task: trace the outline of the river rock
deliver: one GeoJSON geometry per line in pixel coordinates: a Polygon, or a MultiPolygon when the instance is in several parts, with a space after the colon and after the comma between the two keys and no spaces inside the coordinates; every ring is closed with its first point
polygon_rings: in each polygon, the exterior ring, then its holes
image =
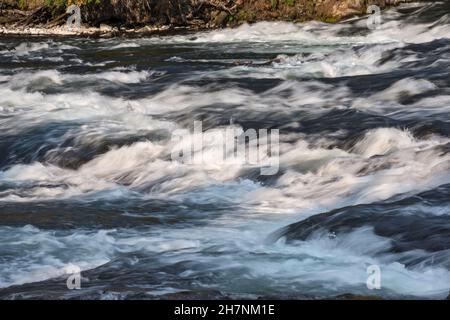
{"type": "Polygon", "coordinates": [[[212,26],[217,27],[221,27],[225,26],[226,22],[226,20],[229,15],[228,13],[224,11],[220,11],[219,13],[215,15],[212,22],[212,26]]]}
{"type": "Polygon", "coordinates": [[[100,24],[100,27],[99,28],[101,32],[110,32],[114,29],[109,25],[105,24],[100,24]]]}

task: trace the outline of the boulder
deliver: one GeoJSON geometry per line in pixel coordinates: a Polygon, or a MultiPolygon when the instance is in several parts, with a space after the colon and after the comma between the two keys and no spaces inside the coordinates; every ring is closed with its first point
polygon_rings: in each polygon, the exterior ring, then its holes
{"type": "Polygon", "coordinates": [[[226,22],[226,18],[227,19],[229,15],[228,13],[224,11],[221,11],[214,15],[214,16],[212,20],[212,26],[215,27],[221,27],[225,26],[226,22]]]}

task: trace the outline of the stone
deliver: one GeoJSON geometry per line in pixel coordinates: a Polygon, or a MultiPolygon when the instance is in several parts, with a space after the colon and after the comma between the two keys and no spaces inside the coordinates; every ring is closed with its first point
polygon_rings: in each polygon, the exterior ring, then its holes
{"type": "Polygon", "coordinates": [[[224,11],[220,11],[213,19],[212,24],[214,27],[221,27],[225,26],[226,22],[226,20],[229,14],[228,13],[224,11]]]}
{"type": "Polygon", "coordinates": [[[113,29],[110,25],[104,24],[100,24],[100,27],[99,28],[101,32],[109,32],[113,30],[113,29]]]}

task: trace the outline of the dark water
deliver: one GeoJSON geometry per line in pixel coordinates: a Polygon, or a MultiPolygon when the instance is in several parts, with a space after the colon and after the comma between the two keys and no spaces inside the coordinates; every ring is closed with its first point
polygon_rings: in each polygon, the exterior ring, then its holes
{"type": "MultiPolygon", "coordinates": [[[[364,19],[336,25],[317,24],[261,23],[230,30],[164,37],[121,39],[28,38],[0,37],[0,298],[160,299],[165,298],[255,298],[262,297],[299,298],[334,297],[347,293],[382,296],[388,298],[446,298],[450,288],[450,4],[407,5],[384,13],[382,25],[376,30],[369,30],[364,19]],[[260,175],[260,168],[245,161],[219,161],[216,151],[223,147],[217,137],[231,127],[244,130],[279,129],[279,169],[274,175],[260,175]],[[172,161],[173,135],[178,129],[194,129],[194,121],[202,121],[203,131],[202,162],[184,163],[172,161]],[[369,266],[378,266],[381,272],[381,290],[369,290],[366,284],[369,266]],[[67,278],[81,269],[81,290],[68,290],[67,278]]],[[[186,138],[198,142],[199,136],[192,132],[186,138]]]]}

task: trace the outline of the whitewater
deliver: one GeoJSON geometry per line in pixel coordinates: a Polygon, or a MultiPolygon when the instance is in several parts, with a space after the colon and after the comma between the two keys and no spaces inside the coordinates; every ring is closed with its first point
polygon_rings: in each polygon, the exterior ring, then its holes
{"type": "Polygon", "coordinates": [[[101,39],[0,36],[0,299],[54,298],[61,299],[283,298],[298,299],[334,298],[347,294],[406,299],[412,298],[445,299],[450,290],[450,2],[405,5],[383,12],[382,24],[373,30],[367,28],[367,18],[356,18],[336,24],[264,22],[228,29],[161,36],[101,39]],[[240,130],[279,130],[279,170],[274,175],[261,175],[258,167],[240,159],[219,162],[217,150],[223,150],[218,137],[230,127],[240,130]],[[193,153],[202,155],[202,161],[185,162],[173,161],[173,133],[184,129],[187,141],[203,142],[193,153]],[[381,289],[371,290],[367,287],[368,267],[375,265],[381,269],[381,289]],[[81,290],[67,290],[66,279],[77,269],[81,270],[81,290]],[[201,137],[192,130],[196,121],[201,121],[205,132],[201,137]]]}

